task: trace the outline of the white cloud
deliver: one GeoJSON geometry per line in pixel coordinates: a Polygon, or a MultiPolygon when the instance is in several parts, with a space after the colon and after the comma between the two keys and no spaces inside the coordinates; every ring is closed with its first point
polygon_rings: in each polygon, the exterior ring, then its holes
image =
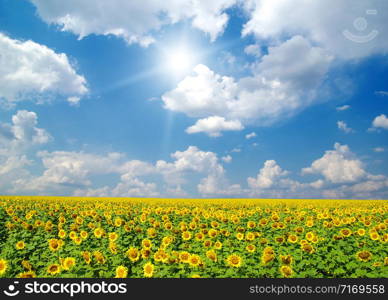
{"type": "Polygon", "coordinates": [[[385,148],[381,147],[377,147],[372,150],[375,152],[384,152],[385,150],[385,148]]]}
{"type": "Polygon", "coordinates": [[[314,161],[310,167],[302,169],[302,174],[319,174],[323,175],[326,180],[333,183],[340,183],[355,182],[364,177],[366,174],[365,170],[363,169],[362,162],[356,158],[347,145],[340,145],[339,143],[335,143],[334,150],[330,150],[325,152],[324,156],[314,161]]]}
{"type": "Polygon", "coordinates": [[[7,156],[13,153],[13,154],[21,152],[34,145],[39,145],[44,144],[50,141],[51,137],[49,133],[44,129],[37,127],[38,121],[38,115],[34,112],[23,110],[19,110],[16,114],[12,116],[12,124],[6,123],[0,123],[0,154],[6,154],[7,156]]]}
{"type": "Polygon", "coordinates": [[[186,132],[190,134],[195,133],[203,132],[207,133],[210,137],[217,137],[221,136],[221,131],[239,131],[244,129],[240,121],[236,120],[226,121],[225,118],[217,116],[214,116],[198,120],[194,125],[186,129],[186,132]]]}
{"type": "Polygon", "coordinates": [[[258,135],[254,132],[250,133],[245,136],[246,139],[250,139],[255,137],[258,135]]]}
{"type": "Polygon", "coordinates": [[[256,178],[249,177],[247,180],[249,186],[253,189],[265,189],[269,188],[275,184],[275,180],[279,178],[288,174],[288,172],[283,170],[282,169],[276,162],[275,160],[267,160],[264,164],[263,168],[258,173],[256,178]]]}
{"type": "Polygon", "coordinates": [[[350,105],[342,105],[344,106],[340,106],[335,109],[338,111],[344,111],[349,109],[350,107],[350,105]]]}
{"type": "Polygon", "coordinates": [[[253,34],[260,39],[267,39],[274,41],[290,35],[301,34],[313,41],[337,56],[345,58],[356,58],[368,56],[377,53],[385,53],[388,49],[388,33],[385,29],[387,25],[387,19],[385,13],[388,9],[388,1],[374,1],[352,0],[332,1],[328,10],[327,1],[323,0],[308,1],[304,0],[283,0],[277,1],[249,0],[244,2],[245,9],[250,17],[249,21],[244,25],[243,35],[253,34]],[[365,14],[368,9],[376,9],[378,14],[372,15],[365,14]],[[353,41],[356,40],[369,42],[362,43],[353,41]]]}
{"type": "Polygon", "coordinates": [[[260,46],[256,44],[251,44],[253,45],[249,45],[244,48],[244,52],[249,55],[251,55],[257,57],[261,57],[262,55],[261,47],[260,46]]]}
{"type": "Polygon", "coordinates": [[[373,128],[377,128],[388,129],[388,119],[385,114],[381,114],[381,115],[376,117],[372,122],[373,128]]]}
{"type": "Polygon", "coordinates": [[[138,43],[143,46],[147,46],[154,41],[153,33],[166,25],[174,24],[180,21],[190,19],[193,27],[203,31],[210,36],[211,40],[215,40],[224,30],[228,22],[229,17],[224,11],[235,4],[237,0],[220,0],[204,1],[182,0],[150,0],[138,1],[116,0],[107,1],[103,0],[95,0],[91,6],[89,0],[69,0],[65,1],[57,0],[48,1],[36,0],[31,0],[37,8],[38,14],[46,23],[58,25],[64,31],[69,31],[77,35],[81,39],[89,34],[114,35],[123,38],[129,43],[138,43]]]}
{"type": "Polygon", "coordinates": [[[18,101],[29,99],[33,96],[41,102],[43,101],[40,96],[45,93],[57,93],[65,96],[69,96],[73,100],[87,93],[86,81],[84,77],[77,74],[75,70],[71,65],[65,53],[55,53],[52,49],[29,40],[25,41],[14,40],[0,33],[0,99],[11,105],[18,101]]]}
{"type": "Polygon", "coordinates": [[[376,91],[375,94],[379,96],[388,96],[388,91],[376,91]]]}
{"type": "Polygon", "coordinates": [[[287,118],[293,115],[304,108],[313,104],[317,89],[322,83],[332,58],[320,48],[312,46],[309,42],[300,36],[296,36],[277,47],[269,48],[269,52],[254,68],[254,76],[242,78],[238,82],[234,78],[217,74],[204,65],[199,65],[194,68],[194,75],[185,77],[176,88],[164,94],[162,100],[166,109],[183,113],[194,118],[205,118],[213,116],[223,117],[227,120],[238,120],[244,126],[253,123],[257,123],[261,125],[269,125],[287,118]]]}
{"type": "Polygon", "coordinates": [[[240,153],[242,150],[239,148],[234,148],[229,152],[236,153],[240,153]]]}
{"type": "Polygon", "coordinates": [[[229,163],[232,161],[232,156],[228,155],[222,157],[221,158],[224,162],[229,163]]]}
{"type": "Polygon", "coordinates": [[[351,128],[349,128],[347,124],[343,121],[338,121],[337,124],[338,129],[340,129],[342,131],[346,133],[351,133],[355,131],[351,128]]]}
{"type": "Polygon", "coordinates": [[[6,174],[11,172],[15,172],[17,170],[21,169],[26,166],[31,164],[33,162],[29,160],[28,160],[26,156],[25,155],[17,156],[11,155],[11,156],[4,158],[6,159],[1,159],[2,161],[0,165],[0,176],[2,176],[6,174]]]}

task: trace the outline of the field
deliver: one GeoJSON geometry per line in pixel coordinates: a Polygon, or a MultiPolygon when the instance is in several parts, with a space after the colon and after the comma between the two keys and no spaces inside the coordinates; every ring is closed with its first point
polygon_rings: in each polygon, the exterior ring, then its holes
{"type": "Polygon", "coordinates": [[[20,197],[0,196],[0,277],[86,277],[90,278],[133,277],[203,277],[207,278],[242,277],[256,278],[305,277],[388,277],[388,201],[340,200],[323,200],[183,199],[138,199],[39,197],[20,197]]]}

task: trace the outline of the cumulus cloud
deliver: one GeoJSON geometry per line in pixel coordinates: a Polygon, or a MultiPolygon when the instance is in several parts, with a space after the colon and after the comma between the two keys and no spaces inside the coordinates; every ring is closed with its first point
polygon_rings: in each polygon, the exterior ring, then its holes
{"type": "Polygon", "coordinates": [[[347,124],[343,121],[338,121],[337,124],[338,129],[340,129],[342,131],[346,133],[351,133],[355,131],[351,128],[349,128],[347,124]]]}
{"type": "Polygon", "coordinates": [[[263,168],[258,173],[256,178],[249,177],[247,180],[248,182],[249,187],[253,189],[266,189],[271,187],[274,183],[276,179],[282,176],[284,176],[288,174],[288,172],[283,170],[282,169],[276,162],[275,160],[267,160],[264,164],[263,168]]]}
{"type": "Polygon", "coordinates": [[[257,57],[261,57],[262,55],[261,47],[260,46],[256,44],[251,44],[253,45],[249,45],[244,48],[244,52],[249,55],[257,57]]]}
{"type": "Polygon", "coordinates": [[[12,39],[1,33],[0,34],[0,99],[11,105],[16,102],[30,98],[35,98],[38,102],[42,102],[41,94],[55,93],[67,96],[70,103],[78,102],[81,96],[86,94],[88,91],[85,78],[77,73],[69,61],[68,57],[63,53],[57,53],[45,46],[31,41],[21,41],[12,39]]]}
{"type": "Polygon", "coordinates": [[[78,35],[79,39],[91,34],[108,35],[114,35],[123,38],[129,43],[138,43],[143,46],[147,46],[154,41],[153,33],[161,28],[165,25],[170,25],[185,20],[190,20],[193,27],[203,31],[209,35],[212,41],[222,34],[228,22],[229,17],[225,11],[236,3],[236,0],[223,0],[203,1],[181,0],[167,0],[163,1],[153,0],[137,1],[115,0],[108,1],[102,0],[96,0],[91,6],[88,0],[70,0],[66,1],[56,0],[49,1],[35,0],[30,0],[36,7],[39,15],[46,23],[58,25],[63,31],[68,31],[78,35]]]}
{"type": "Polygon", "coordinates": [[[382,97],[387,96],[388,96],[388,91],[376,91],[375,94],[379,96],[384,96],[382,97]]]}
{"type": "Polygon", "coordinates": [[[388,3],[384,1],[376,1],[371,2],[360,0],[333,1],[330,5],[330,9],[327,8],[327,1],[323,0],[312,1],[298,0],[267,1],[263,0],[249,0],[244,2],[244,7],[249,16],[249,21],[243,26],[243,36],[251,34],[261,39],[277,40],[289,35],[302,34],[307,38],[339,57],[347,59],[364,57],[378,53],[385,53],[388,49],[388,33],[385,29],[387,25],[387,19],[384,12],[388,10],[388,3]],[[365,12],[371,8],[376,10],[378,14],[370,15],[365,12]]]}
{"type": "Polygon", "coordinates": [[[380,128],[384,129],[388,129],[388,119],[385,114],[381,114],[381,115],[376,117],[373,121],[372,124],[373,128],[377,129],[380,128]]]}
{"type": "Polygon", "coordinates": [[[206,118],[214,116],[221,117],[227,120],[238,120],[244,126],[254,123],[265,126],[287,118],[308,106],[313,105],[316,94],[316,90],[322,83],[333,57],[320,48],[312,46],[307,40],[300,36],[296,36],[277,47],[270,47],[268,52],[254,68],[254,76],[242,78],[237,81],[233,77],[221,76],[204,65],[199,65],[194,68],[194,75],[188,76],[178,83],[177,87],[161,96],[165,109],[184,113],[190,117],[197,118],[206,118]]]}
{"type": "Polygon", "coordinates": [[[254,132],[250,133],[245,136],[246,139],[250,139],[255,137],[258,135],[254,132]]]}
{"type": "Polygon", "coordinates": [[[385,150],[385,148],[381,147],[376,147],[372,150],[375,152],[384,152],[385,150]]]}
{"type": "Polygon", "coordinates": [[[342,145],[336,142],[333,150],[326,151],[324,155],[320,158],[314,161],[310,167],[302,169],[302,174],[319,174],[323,175],[326,180],[333,183],[340,183],[355,182],[360,179],[364,177],[366,173],[360,160],[356,158],[347,145],[342,145]]]}
{"type": "Polygon", "coordinates": [[[344,106],[340,106],[335,109],[338,111],[344,111],[350,109],[350,105],[342,105],[344,106]]]}
{"type": "Polygon", "coordinates": [[[38,117],[36,113],[31,111],[23,110],[19,110],[16,114],[12,116],[12,123],[0,123],[0,154],[5,154],[9,155],[21,152],[34,145],[39,145],[44,144],[50,141],[51,137],[49,133],[44,129],[37,127],[38,123],[38,117]]]}
{"type": "Polygon", "coordinates": [[[232,156],[228,155],[221,157],[222,161],[227,162],[225,163],[230,163],[232,160],[232,156]]]}
{"type": "Polygon", "coordinates": [[[207,133],[210,137],[218,137],[222,135],[220,131],[239,131],[244,129],[240,121],[236,120],[226,121],[225,118],[217,116],[214,116],[198,120],[194,125],[186,129],[186,132],[190,134],[195,133],[203,132],[207,133]]]}

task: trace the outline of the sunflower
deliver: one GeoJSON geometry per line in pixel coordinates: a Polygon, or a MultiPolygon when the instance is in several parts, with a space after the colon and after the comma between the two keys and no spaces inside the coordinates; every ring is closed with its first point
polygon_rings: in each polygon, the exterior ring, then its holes
{"type": "Polygon", "coordinates": [[[356,253],[356,258],[360,261],[366,262],[370,260],[372,257],[372,256],[371,252],[370,252],[366,250],[362,251],[360,251],[356,253]]]}
{"type": "Polygon", "coordinates": [[[107,261],[106,260],[103,254],[99,251],[94,251],[93,254],[94,258],[96,259],[99,264],[103,264],[107,261]]]}
{"type": "Polygon", "coordinates": [[[256,227],[256,223],[253,221],[248,221],[247,223],[247,227],[248,229],[252,229],[256,227]]]}
{"type": "Polygon", "coordinates": [[[25,244],[24,241],[18,241],[15,246],[15,247],[17,250],[21,250],[25,248],[25,244]]]}
{"type": "Polygon", "coordinates": [[[28,271],[20,273],[19,273],[17,277],[20,278],[35,278],[36,276],[36,275],[34,271],[28,271]]]}
{"type": "Polygon", "coordinates": [[[83,251],[81,254],[87,264],[90,264],[91,260],[91,253],[88,251],[83,251]]]}
{"type": "Polygon", "coordinates": [[[111,232],[109,233],[108,234],[108,238],[110,242],[115,242],[118,238],[119,237],[117,233],[115,232],[111,232]]]}
{"type": "Polygon", "coordinates": [[[289,234],[287,241],[291,243],[296,243],[298,241],[298,237],[296,235],[292,234],[290,236],[289,234]]]}
{"type": "Polygon", "coordinates": [[[143,248],[146,249],[151,249],[152,245],[151,241],[148,239],[143,239],[141,243],[143,248]]]}
{"type": "Polygon", "coordinates": [[[284,265],[280,267],[280,271],[283,276],[283,277],[287,277],[287,278],[292,276],[293,271],[291,267],[288,265],[284,265]]]}
{"type": "Polygon", "coordinates": [[[285,238],[281,236],[277,236],[276,238],[275,236],[275,241],[278,243],[283,243],[285,239],[283,239],[285,238]]]}
{"type": "Polygon", "coordinates": [[[77,245],[80,245],[82,242],[83,241],[82,238],[77,236],[74,240],[73,238],[73,242],[77,245]]]}
{"type": "Polygon", "coordinates": [[[254,253],[256,249],[256,246],[252,244],[248,244],[246,247],[246,251],[250,253],[254,253]]]}
{"type": "Polygon", "coordinates": [[[59,274],[61,271],[61,266],[58,264],[53,264],[49,265],[47,269],[47,273],[49,273],[51,275],[59,274]]]}
{"type": "Polygon", "coordinates": [[[88,237],[88,232],[87,232],[83,230],[80,232],[81,239],[82,238],[84,240],[86,240],[88,237]]]}
{"type": "Polygon", "coordinates": [[[312,241],[313,237],[314,239],[315,234],[314,233],[310,231],[311,232],[307,232],[305,238],[306,236],[306,240],[311,241],[312,241]]]}
{"type": "Polygon", "coordinates": [[[379,240],[380,237],[378,233],[376,232],[371,232],[370,234],[370,238],[375,241],[379,240]]]}
{"type": "Polygon", "coordinates": [[[205,237],[205,235],[203,233],[199,232],[195,234],[195,240],[200,241],[202,241],[205,237]]]}
{"type": "Polygon", "coordinates": [[[155,267],[154,266],[152,263],[148,262],[149,263],[146,263],[143,267],[144,276],[148,278],[153,277],[155,267]]]}
{"type": "Polygon", "coordinates": [[[387,266],[388,266],[388,256],[386,256],[384,260],[384,265],[387,266]]]}
{"type": "Polygon", "coordinates": [[[183,251],[179,253],[179,260],[184,263],[188,263],[191,255],[190,254],[190,253],[186,251],[183,251]]]}
{"type": "Polygon", "coordinates": [[[0,275],[3,275],[6,271],[8,267],[8,264],[6,260],[2,259],[0,259],[0,275]]]}
{"type": "Polygon", "coordinates": [[[235,254],[232,254],[228,256],[226,260],[227,264],[232,267],[240,267],[242,263],[242,259],[239,255],[235,254]]]}
{"type": "Polygon", "coordinates": [[[77,237],[77,233],[75,231],[71,231],[69,234],[69,238],[71,239],[75,239],[77,237]]]}
{"type": "Polygon", "coordinates": [[[49,246],[49,248],[51,251],[55,251],[59,250],[61,246],[61,242],[59,242],[63,240],[54,239],[50,239],[48,242],[49,246]]]}
{"type": "Polygon", "coordinates": [[[217,230],[212,228],[208,231],[208,236],[211,238],[213,238],[217,236],[218,234],[217,230]]]}
{"type": "Polygon", "coordinates": [[[214,248],[217,250],[221,250],[222,248],[222,243],[220,241],[216,241],[214,244],[214,248]]]}
{"type": "Polygon", "coordinates": [[[215,262],[217,261],[217,255],[215,251],[213,250],[210,250],[206,251],[206,257],[215,262]]]}
{"type": "Polygon", "coordinates": [[[58,236],[58,237],[62,239],[66,237],[66,231],[62,229],[60,231],[59,229],[58,236]]]}
{"type": "Polygon", "coordinates": [[[193,274],[192,273],[191,278],[200,278],[202,277],[198,274],[193,274]]]}
{"type": "Polygon", "coordinates": [[[200,265],[201,261],[201,259],[199,255],[194,254],[190,256],[189,261],[189,265],[192,267],[198,267],[200,265]]]}
{"type": "Polygon", "coordinates": [[[205,248],[208,248],[212,246],[213,242],[210,240],[204,240],[203,245],[205,248]]]}
{"type": "Polygon", "coordinates": [[[308,243],[304,243],[306,244],[302,244],[301,247],[302,250],[310,254],[314,253],[315,251],[314,247],[310,244],[308,243]]]}
{"type": "Polygon", "coordinates": [[[75,258],[73,257],[66,257],[62,262],[62,268],[65,270],[69,270],[71,269],[75,266],[76,262],[75,258]]]}
{"type": "Polygon", "coordinates": [[[137,248],[132,247],[128,249],[126,253],[128,258],[133,262],[135,262],[139,260],[140,256],[140,254],[137,248]]]}
{"type": "Polygon", "coordinates": [[[95,237],[97,238],[101,238],[103,235],[104,234],[104,230],[101,228],[99,227],[93,230],[95,231],[93,232],[95,237]]]}
{"type": "Polygon", "coordinates": [[[280,259],[283,265],[291,265],[293,261],[293,259],[291,255],[282,255],[281,254],[280,259]]]}
{"type": "Polygon", "coordinates": [[[128,268],[124,266],[121,265],[117,267],[115,273],[115,278],[126,278],[128,274],[128,268]]]}
{"type": "Polygon", "coordinates": [[[31,263],[27,260],[23,260],[21,264],[22,264],[23,268],[27,270],[31,270],[32,268],[32,267],[31,263]]]}
{"type": "Polygon", "coordinates": [[[340,230],[340,234],[344,237],[349,237],[352,233],[352,231],[348,228],[344,228],[340,230]]]}
{"type": "Polygon", "coordinates": [[[192,236],[190,232],[186,231],[185,230],[182,234],[182,239],[186,241],[190,240],[192,236]]]}
{"type": "Polygon", "coordinates": [[[261,256],[261,260],[263,264],[267,264],[272,261],[274,260],[275,256],[273,254],[263,253],[262,258],[261,256]]]}
{"type": "Polygon", "coordinates": [[[249,241],[253,241],[255,238],[255,234],[252,232],[248,232],[245,237],[246,240],[249,241]]]}
{"type": "Polygon", "coordinates": [[[244,234],[240,232],[239,231],[236,235],[237,240],[242,241],[244,238],[244,234]]]}

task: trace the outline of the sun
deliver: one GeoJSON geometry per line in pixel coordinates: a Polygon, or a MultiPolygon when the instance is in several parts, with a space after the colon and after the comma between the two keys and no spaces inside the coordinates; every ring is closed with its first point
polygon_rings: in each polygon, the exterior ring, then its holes
{"type": "Polygon", "coordinates": [[[184,74],[190,72],[196,63],[196,56],[193,51],[186,47],[181,46],[181,47],[172,48],[165,51],[166,55],[165,59],[165,67],[168,71],[173,73],[175,75],[179,75],[184,74]]]}

